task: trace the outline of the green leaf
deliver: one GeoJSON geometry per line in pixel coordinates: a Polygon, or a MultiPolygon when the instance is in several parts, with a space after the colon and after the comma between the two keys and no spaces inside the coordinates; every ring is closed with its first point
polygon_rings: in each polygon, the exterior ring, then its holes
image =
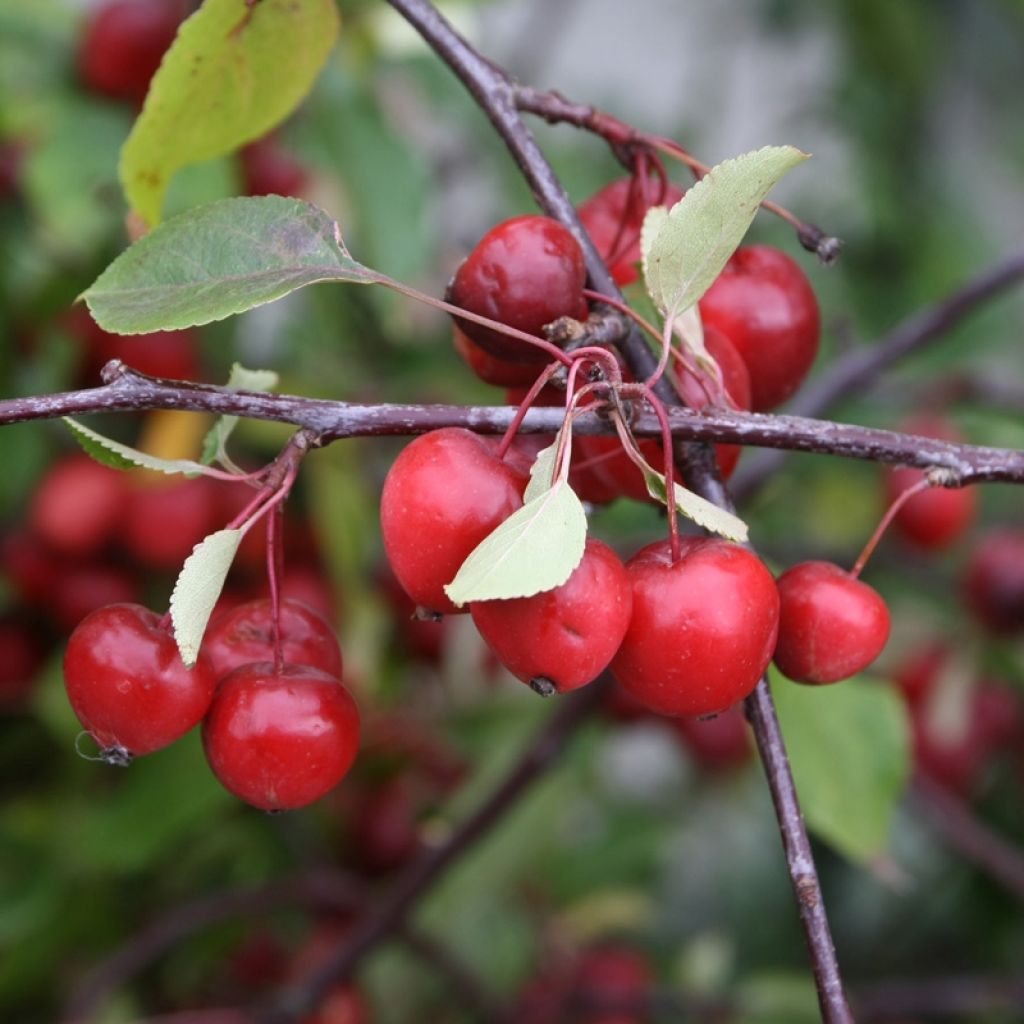
{"type": "Polygon", "coordinates": [[[742,239],[767,193],[787,171],[808,157],[792,146],[763,148],[717,165],[689,189],[681,200],[667,213],[660,207],[652,208],[645,218],[641,238],[645,281],[650,295],[663,314],[678,313],[697,302],[718,275],[742,239]]]}
{"type": "Polygon", "coordinates": [[[193,551],[186,561],[178,577],[171,597],[170,608],[175,638],[182,660],[189,667],[195,664],[208,621],[222,590],[226,576],[245,531],[238,529],[224,529],[208,535],[193,551]]]}
{"type": "Polygon", "coordinates": [[[275,196],[226,199],[197,208],[169,220],[122,253],[83,295],[98,324],[106,330],[127,335],[177,329],[225,318],[282,297],[299,288],[320,281],[374,282],[378,276],[352,259],[342,240],[338,226],[325,212],[303,201],[275,196]]]}
{"type": "Polygon", "coordinates": [[[539,451],[530,469],[530,479],[523,496],[524,503],[528,504],[534,499],[551,489],[556,469],[555,462],[560,438],[556,437],[555,441],[549,446],[539,451]]]}
{"type": "MultiPolygon", "coordinates": [[[[226,443],[238,422],[239,417],[232,415],[223,415],[217,420],[204,439],[201,460],[206,466],[215,461],[227,462],[226,443]]],[[[232,367],[226,387],[245,391],[268,392],[276,388],[279,382],[279,376],[275,371],[258,369],[249,370],[236,361],[232,367]]]]}
{"type": "Polygon", "coordinates": [[[884,851],[893,814],[907,780],[910,766],[909,723],[904,703],[889,684],[857,677],[837,685],[817,687],[792,683],[772,670],[773,693],[803,812],[810,828],[848,857],[862,862],[884,851]]]}
{"type": "Polygon", "coordinates": [[[141,467],[170,475],[177,474],[200,474],[204,472],[204,466],[197,462],[182,459],[168,460],[149,455],[116,441],[106,438],[69,417],[62,417],[63,422],[68,426],[76,440],[86,453],[100,463],[116,469],[127,469],[141,467]]]}
{"type": "Polygon", "coordinates": [[[471,601],[525,597],[553,589],[566,581],[583,558],[587,526],[584,509],[579,499],[567,482],[561,480],[548,490],[525,504],[499,526],[473,550],[445,591],[454,603],[461,606],[471,601]]]}
{"type": "MultiPolygon", "coordinates": [[[[699,495],[674,482],[675,504],[678,512],[702,527],[733,541],[744,542],[748,540],[749,535],[746,523],[740,518],[708,501],[699,495]]],[[[649,466],[645,466],[642,470],[649,494],[657,500],[667,505],[667,484],[665,476],[649,466]]]]}
{"type": "Polygon", "coordinates": [[[144,108],[121,152],[120,178],[129,204],[149,226],[160,223],[164,197],[172,177],[180,168],[228,153],[265,133],[291,113],[310,90],[338,36],[339,22],[335,0],[263,0],[251,6],[243,0],[205,0],[200,10],[184,22],[151,83],[144,108]]]}

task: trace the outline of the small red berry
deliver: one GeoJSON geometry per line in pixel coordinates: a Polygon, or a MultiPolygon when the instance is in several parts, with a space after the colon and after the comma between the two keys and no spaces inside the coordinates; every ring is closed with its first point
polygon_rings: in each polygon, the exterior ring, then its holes
{"type": "Polygon", "coordinates": [[[843,680],[861,671],[874,661],[884,647],[890,632],[890,616],[885,602],[875,590],[839,567],[829,562],[813,561],[791,567],[777,581],[780,600],[779,636],[774,656],[775,663],[788,678],[797,682],[822,684],[843,680]]]}
{"type": "Polygon", "coordinates": [[[631,583],[617,554],[601,541],[591,538],[586,543],[583,559],[564,584],[554,589],[525,598],[472,602],[470,608],[476,627],[498,658],[514,676],[546,693],[570,691],[594,680],[608,665],[618,649],[629,623],[632,604],[631,583]]]}
{"type": "Polygon", "coordinates": [[[725,771],[748,762],[753,752],[751,734],[741,706],[737,705],[716,716],[703,718],[677,717],[669,720],[687,750],[697,764],[711,772],[725,771]]]}
{"type": "Polygon", "coordinates": [[[820,313],[814,291],[799,265],[782,251],[764,244],[738,248],[699,303],[704,324],[717,327],[729,337],[746,363],[750,374],[753,411],[766,411],[778,406],[795,392],[809,371],[817,353],[820,335],[820,313]]]}
{"type": "Polygon", "coordinates": [[[774,579],[760,560],[744,548],[717,538],[682,538],[680,558],[673,563],[669,541],[656,542],[642,549],[625,565],[633,584],[634,599],[631,623],[611,668],[624,688],[653,711],[669,715],[704,715],[720,713],[744,698],[754,689],[771,659],[778,631],[779,599],[774,579]]]}
{"type": "MultiPolygon", "coordinates": [[[[918,548],[928,551],[944,549],[955,543],[969,528],[976,517],[977,497],[973,488],[947,488],[935,486],[914,495],[899,510],[893,520],[893,528],[907,541],[918,548]]],[[[901,422],[899,429],[903,432],[961,443],[963,437],[951,422],[941,416],[915,416],[901,422]]],[[[884,472],[885,492],[890,503],[924,478],[924,470],[910,467],[886,468],[884,472]]]]}
{"type": "Polygon", "coordinates": [[[275,137],[267,136],[248,144],[240,150],[239,155],[242,173],[244,194],[250,196],[272,195],[302,197],[309,187],[310,181],[307,169],[285,149],[275,137]]]}
{"type": "Polygon", "coordinates": [[[219,518],[221,502],[217,488],[209,478],[200,477],[193,479],[161,478],[154,481],[147,478],[135,481],[127,496],[122,543],[134,561],[143,567],[163,571],[178,571],[196,546],[209,534],[223,525],[219,518]]]}
{"type": "Polygon", "coordinates": [[[79,46],[78,65],[82,81],[91,91],[116,99],[123,99],[141,104],[147,93],[150,80],[160,64],[164,53],[174,40],[179,24],[188,12],[187,6],[177,0],[110,0],[94,10],[86,22],[79,46]]]}
{"type": "MultiPolygon", "coordinates": [[[[637,265],[640,261],[640,231],[648,208],[658,199],[655,179],[649,179],[649,202],[645,204],[637,187],[639,180],[627,177],[616,180],[605,186],[579,206],[578,211],[581,222],[599,252],[609,264],[613,277],[619,285],[624,286],[638,279],[637,265]]],[[[659,204],[671,207],[681,199],[684,193],[678,186],[668,183],[659,204]]]]}
{"type": "MultiPolygon", "coordinates": [[[[204,638],[203,645],[217,678],[221,679],[237,668],[256,662],[273,662],[274,656],[272,602],[268,598],[250,601],[230,609],[212,621],[204,638]]],[[[329,624],[309,606],[297,600],[285,598],[280,603],[280,623],[283,660],[287,663],[314,667],[333,677],[341,678],[343,665],[342,655],[336,635],[329,624]]]]}
{"type": "Polygon", "coordinates": [[[60,460],[51,467],[40,482],[32,498],[28,516],[32,530],[47,546],[64,555],[86,557],[97,553],[118,535],[122,528],[127,487],[126,479],[121,472],[100,464],[84,454],[75,454],[60,460]]]}
{"type": "Polygon", "coordinates": [[[489,384],[507,388],[532,385],[541,370],[537,363],[511,362],[498,358],[469,338],[464,331],[455,326],[453,330],[453,343],[456,350],[478,378],[489,384]]]}
{"type": "Polygon", "coordinates": [[[497,441],[460,428],[447,428],[424,434],[405,447],[386,476],[381,499],[381,525],[383,542],[390,566],[403,588],[419,606],[441,614],[458,611],[442,589],[454,578],[462,564],[475,547],[521,505],[527,478],[494,455],[497,441]]]}
{"type": "Polygon", "coordinates": [[[355,701],[337,678],[309,665],[284,665],[279,671],[269,662],[241,666],[221,681],[203,725],[203,745],[215,776],[230,792],[251,805],[266,810],[296,809],[318,800],[337,785],[349,770],[358,749],[359,716],[355,701]]]}
{"type": "Polygon", "coordinates": [[[113,758],[150,753],[168,745],[197,725],[209,708],[217,680],[203,652],[191,670],[183,665],[168,624],[154,612],[135,604],[116,604],[101,608],[87,616],[71,634],[64,659],[64,680],[70,703],[85,729],[113,758]]]}
{"type": "MultiPolygon", "coordinates": [[[[505,220],[485,235],[458,269],[449,287],[449,299],[453,304],[535,336],[543,337],[543,326],[563,316],[577,317],[585,304],[582,292],[587,277],[582,252],[574,236],[560,223],[550,218],[533,215],[505,220]]],[[[467,320],[458,320],[457,324],[475,343],[496,357],[513,362],[541,363],[550,362],[550,357],[538,348],[467,320]]]]}
{"type": "Polygon", "coordinates": [[[1010,635],[1024,631],[1024,531],[1007,529],[994,531],[985,536],[970,556],[963,583],[963,591],[967,605],[981,624],[993,633],[1010,635]]]}

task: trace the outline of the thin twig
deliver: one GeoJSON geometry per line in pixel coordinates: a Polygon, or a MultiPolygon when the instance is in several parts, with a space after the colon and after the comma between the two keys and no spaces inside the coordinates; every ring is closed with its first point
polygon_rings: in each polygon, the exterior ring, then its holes
{"type": "Polygon", "coordinates": [[[949,846],[999,884],[1024,906],[1024,853],[978,818],[964,800],[921,773],[914,778],[910,791],[912,806],[942,837],[949,846]]]}
{"type": "MultiPolygon", "coordinates": [[[[920,351],[939,340],[968,316],[1005,291],[1024,282],[1024,250],[1017,250],[940,302],[905,319],[895,329],[872,345],[856,349],[839,359],[801,392],[786,409],[796,415],[816,417],[824,414],[838,401],[864,393],[887,370],[910,354],[920,351]]],[[[732,481],[732,490],[738,499],[745,499],[758,490],[779,468],[787,457],[781,453],[764,453],[749,460],[732,481]]]]}
{"type": "MultiPolygon", "coordinates": [[[[507,146],[543,210],[571,230],[581,243],[591,288],[620,300],[622,295],[581,224],[572,203],[519,114],[515,86],[507,74],[483,58],[435,9],[429,0],[390,0],[391,4],[411,23],[475,98],[507,146]]],[[[748,705],[776,809],[791,877],[812,962],[823,1019],[828,1024],[848,1024],[853,1020],[844,994],[824,904],[782,737],[766,679],[761,679],[748,705]]],[[[718,472],[711,445],[677,442],[672,448],[688,485],[708,500],[726,508],[732,505],[718,472]]],[[[638,328],[632,328],[619,347],[636,380],[647,380],[655,368],[655,359],[638,328]]],[[[667,407],[682,404],[668,381],[662,378],[655,391],[667,407]]]]}
{"type": "MultiPolygon", "coordinates": [[[[94,413],[172,409],[234,415],[297,425],[309,448],[346,438],[377,436],[411,436],[442,427],[461,426],[479,433],[503,434],[517,414],[517,407],[390,404],[367,405],[282,394],[265,394],[147,377],[117,362],[107,367],[115,377],[109,384],[92,389],[0,401],[0,424],[94,413]]],[[[674,439],[682,443],[729,443],[829,455],[861,460],[948,470],[949,485],[989,482],[1024,482],[1024,451],[962,444],[921,436],[802,417],[747,413],[731,410],[688,410],[677,407],[666,410],[674,439]]],[[[524,416],[519,431],[525,433],[555,433],[563,423],[563,408],[532,408],[524,416]]],[[[573,425],[576,434],[606,434],[615,429],[597,413],[581,412],[573,425]]],[[[660,420],[653,411],[638,411],[629,424],[637,436],[661,436],[660,420]]],[[[689,474],[686,483],[694,490],[701,489],[689,474]]]]}
{"type": "MultiPolygon", "coordinates": [[[[179,905],[131,936],[131,940],[92,968],[74,987],[66,999],[62,1020],[67,1024],[82,1024],[93,1019],[104,999],[189,937],[226,920],[261,916],[280,908],[302,904],[315,911],[364,911],[368,899],[362,880],[335,870],[317,870],[256,886],[248,885],[226,890],[179,905]]],[[[482,1021],[494,1020],[493,1002],[474,973],[435,938],[404,924],[394,929],[395,938],[449,982],[458,999],[482,1021]]]]}
{"type": "Polygon", "coordinates": [[[350,977],[361,961],[377,944],[402,927],[419,898],[469,849],[480,840],[557,760],[580,724],[587,719],[605,697],[606,679],[594,683],[563,700],[555,713],[536,735],[504,778],[478,808],[455,830],[444,844],[424,851],[394,881],[380,902],[352,926],[343,945],[308,978],[282,993],[273,1007],[256,1018],[262,1024],[282,1024],[296,1020],[316,1005],[331,986],[350,977]]]}

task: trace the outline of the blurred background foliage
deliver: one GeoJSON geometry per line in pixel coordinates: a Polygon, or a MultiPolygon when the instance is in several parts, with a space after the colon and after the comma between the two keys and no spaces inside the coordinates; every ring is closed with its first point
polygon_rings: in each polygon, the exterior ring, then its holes
{"type": "MultiPolygon", "coordinates": [[[[4,543],[0,651],[6,665],[0,722],[0,1019],[25,1024],[54,1021],[90,968],[190,901],[327,867],[351,872],[370,899],[395,873],[358,829],[382,791],[416,827],[410,842],[437,842],[486,793],[550,709],[496,670],[466,621],[413,639],[383,571],[376,508],[381,480],[401,442],[369,440],[336,445],[308,459],[291,510],[290,568],[299,591],[334,618],[368,726],[368,749],[336,796],[290,816],[268,817],[236,803],[210,776],[195,735],[120,772],[85,760],[60,679],[61,644],[83,603],[125,588],[157,609],[166,606],[174,573],[141,570],[131,549],[117,548],[104,565],[58,562],[45,595],[26,598],[26,520],[41,482],[72,446],[57,425],[43,423],[0,430],[4,543]],[[85,596],[60,597],[68,580],[86,577],[85,596]]],[[[762,215],[751,233],[800,259],[821,298],[825,331],[819,371],[837,354],[872,342],[921,306],[938,300],[1020,243],[1024,197],[1024,8],[1012,0],[767,0],[697,5],[651,0],[625,6],[612,0],[483,0],[444,7],[484,52],[520,77],[673,137],[709,163],[767,143],[792,143],[816,154],[781,190],[781,200],[847,243],[837,267],[819,269],[780,221],[762,215]]],[[[719,1020],[795,1023],[818,1016],[776,829],[759,767],[741,754],[725,769],[665,723],[604,718],[586,727],[558,768],[429,896],[417,918],[509,1003],[529,980],[597,940],[624,940],[648,957],[660,987],[730,1009],[719,1020]]],[[[890,600],[897,628],[872,682],[860,681],[827,713],[830,690],[780,700],[804,779],[824,778],[812,822],[841,962],[855,993],[886,979],[1013,973],[1024,959],[1021,906],[951,850],[909,801],[889,820],[890,789],[904,785],[908,721],[887,680],[899,660],[937,638],[953,639],[969,673],[995,675],[1018,695],[1024,680],[1024,649],[983,635],[963,614],[957,580],[973,540],[997,523],[1021,523],[1019,492],[987,487],[976,531],[945,554],[923,554],[887,538],[867,577],[890,600]],[[886,691],[863,718],[854,689],[886,691]]],[[[364,262],[437,295],[470,246],[498,219],[534,210],[530,196],[482,117],[448,72],[380,0],[341,0],[343,38],[312,94],[275,140],[303,168],[301,193],[338,217],[352,252],[364,262]]],[[[72,310],[73,299],[127,243],[116,156],[135,115],[130,105],[89,93],[75,70],[82,23],[93,5],[69,0],[0,0],[0,379],[4,398],[96,384],[95,351],[72,310]]],[[[233,360],[280,371],[283,391],[357,401],[496,403],[503,396],[471,375],[452,348],[450,324],[431,311],[368,289],[320,287],[199,332],[200,379],[222,383],[233,360]]],[[[1024,304],[1019,294],[998,300],[834,414],[847,421],[891,427],[909,411],[946,411],[972,441],[1024,448],[1024,304]],[[1010,385],[1000,401],[985,394],[950,404],[963,375],[1010,385]]],[[[282,975],[281,965],[325,925],[307,905],[231,917],[185,937],[103,999],[94,1020],[116,1024],[175,1009],[241,1002],[282,975]],[[245,955],[262,943],[279,954],[247,976],[245,955]]],[[[878,467],[798,455],[767,483],[748,510],[755,542],[774,569],[815,556],[850,564],[884,508],[878,467]]],[[[374,1022],[472,1020],[446,981],[397,945],[375,956],[358,976],[374,1022]]],[[[566,127],[536,128],[570,195],[580,201],[621,172],[602,143],[566,127]]],[[[1018,844],[1024,842],[1021,758],[988,761],[968,789],[976,813],[1018,844]]],[[[233,156],[182,173],[169,200],[172,211],[244,191],[244,167],[233,156]]],[[[109,419],[100,429],[192,456],[199,431],[184,419],[152,415],[109,419]]],[[[662,521],[653,509],[622,502],[596,514],[595,529],[626,553],[660,534],[662,521]]],[[[242,424],[238,458],[253,468],[272,457],[287,433],[275,425],[242,424]]],[[[1022,1005],[915,1018],[1008,1022],[1024,1016],[1022,1005]]],[[[259,569],[240,571],[237,592],[259,592],[259,569]]]]}

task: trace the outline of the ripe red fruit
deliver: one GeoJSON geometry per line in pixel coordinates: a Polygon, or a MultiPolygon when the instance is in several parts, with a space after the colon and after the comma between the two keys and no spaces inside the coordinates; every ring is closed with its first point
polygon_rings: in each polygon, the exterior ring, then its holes
{"type": "Polygon", "coordinates": [[[371,876],[388,874],[409,862],[420,848],[420,833],[416,803],[412,790],[406,779],[398,777],[377,786],[362,794],[356,805],[351,822],[351,848],[360,869],[371,876]]]}
{"type": "MultiPolygon", "coordinates": [[[[928,551],[943,549],[955,543],[972,524],[976,515],[977,499],[974,489],[931,487],[909,499],[899,510],[893,520],[893,527],[903,538],[918,548],[928,551]]],[[[898,427],[903,432],[961,443],[963,437],[954,425],[943,417],[926,415],[907,418],[898,427]]],[[[908,467],[886,467],[883,478],[887,500],[891,502],[924,478],[924,470],[908,467]]]]}
{"type": "Polygon", "coordinates": [[[352,696],[336,677],[307,665],[286,665],[277,671],[272,663],[266,662],[241,666],[221,681],[203,725],[203,744],[209,764],[219,781],[232,793],[253,806],[266,810],[283,810],[301,807],[321,798],[342,780],[356,756],[359,736],[359,714],[352,696]]]}
{"type": "Polygon", "coordinates": [[[970,666],[958,666],[951,650],[937,643],[913,654],[895,669],[892,677],[902,691],[910,710],[913,732],[915,766],[924,774],[952,791],[968,796],[977,789],[994,757],[1001,751],[1019,749],[1024,718],[1017,695],[1005,685],[989,679],[976,680],[962,673],[971,671],[970,666]]]}
{"type": "Polygon", "coordinates": [[[102,465],[84,454],[75,454],[60,460],[49,469],[37,487],[31,501],[28,516],[32,530],[45,544],[63,555],[83,557],[95,554],[117,535],[122,527],[127,483],[121,472],[102,465]]]}
{"type": "Polygon", "coordinates": [[[44,647],[31,623],[11,616],[6,616],[0,622],[0,714],[20,708],[34,688],[37,676],[46,656],[44,647]]]}
{"type": "Polygon", "coordinates": [[[142,588],[134,574],[124,567],[106,560],[65,564],[46,599],[46,604],[57,626],[63,631],[73,630],[88,614],[107,605],[138,602],[142,588]]]}
{"type": "Polygon", "coordinates": [[[704,323],[718,328],[729,337],[746,363],[750,374],[753,411],[766,411],[782,403],[796,391],[808,372],[817,353],[820,335],[820,312],[813,289],[798,264],[783,252],[771,246],[755,245],[738,249],[700,301],[699,306],[704,323]]]}
{"type": "Polygon", "coordinates": [[[164,53],[174,40],[179,23],[189,13],[187,5],[177,0],[112,0],[94,10],[85,25],[80,43],[78,58],[79,73],[85,86],[94,92],[117,99],[124,99],[140,104],[146,96],[150,80],[160,64],[164,53]]]}
{"type": "Polygon", "coordinates": [[[81,723],[112,760],[125,760],[127,756],[146,754],[168,746],[198,723],[209,708],[217,680],[203,652],[192,669],[187,669],[181,661],[169,626],[159,615],[137,604],[116,604],[101,608],[87,616],[71,634],[64,660],[64,680],[70,702],[81,723]]]}
{"type": "Polygon", "coordinates": [[[304,166],[287,152],[273,136],[267,136],[244,146],[239,152],[244,194],[250,196],[276,195],[302,197],[309,186],[309,175],[304,166]]]}
{"type": "Polygon", "coordinates": [[[995,634],[1014,634],[1024,630],[1024,531],[1007,529],[994,531],[985,536],[970,556],[963,583],[963,592],[967,605],[981,624],[995,634]]]}
{"type": "MultiPolygon", "coordinates": [[[[241,666],[257,662],[274,662],[272,605],[270,598],[250,601],[235,607],[218,616],[210,625],[204,638],[203,645],[217,678],[222,678],[241,666]]],[[[336,636],[330,625],[308,605],[296,600],[285,598],[280,602],[280,623],[283,657],[286,663],[315,667],[330,676],[341,678],[343,665],[341,650],[336,636]]]]}
{"type": "Polygon", "coordinates": [[[165,571],[177,571],[203,538],[223,525],[219,519],[221,504],[218,490],[211,480],[203,477],[193,479],[161,478],[153,482],[148,479],[136,481],[128,493],[122,542],[134,561],[143,567],[165,571]]]}
{"type": "Polygon", "coordinates": [[[541,369],[537,363],[510,362],[496,357],[469,338],[462,330],[455,326],[453,330],[453,342],[455,349],[479,379],[496,386],[508,388],[523,386],[529,387],[536,379],[541,369]]]}
{"type": "Polygon", "coordinates": [[[71,334],[83,345],[87,357],[81,375],[93,383],[104,365],[111,359],[119,359],[140,372],[151,376],[184,380],[198,380],[202,375],[198,334],[195,330],[161,331],[133,336],[116,335],[102,330],[84,307],[74,307],[62,321],[71,334]]]}
{"type": "Polygon", "coordinates": [[[778,631],[779,599],[774,580],[759,558],[740,546],[717,538],[682,538],[680,559],[673,564],[668,540],[654,543],[641,550],[625,565],[633,584],[634,602],[630,626],[611,667],[623,687],[653,711],[670,715],[705,715],[719,713],[746,697],[754,688],[771,659],[778,631]]]}
{"type": "Polygon", "coordinates": [[[790,680],[807,683],[830,683],[845,679],[863,670],[882,652],[889,635],[891,623],[887,605],[875,590],[831,562],[811,561],[791,567],[777,581],[780,600],[779,634],[773,661],[790,680]]]}
{"type": "Polygon", "coordinates": [[[697,764],[712,772],[724,771],[747,762],[753,753],[751,734],[741,707],[735,706],[718,715],[702,719],[681,717],[669,720],[689,753],[697,764]]]}
{"type": "Polygon", "coordinates": [[[421,607],[440,613],[459,611],[443,591],[474,548],[521,505],[527,478],[496,457],[497,440],[478,436],[462,428],[445,428],[422,435],[403,449],[386,477],[381,498],[381,524],[384,547],[393,572],[409,596],[421,607]]]}
{"type": "MultiPolygon", "coordinates": [[[[644,217],[649,206],[643,202],[637,188],[631,193],[632,178],[626,177],[608,184],[580,205],[578,209],[580,220],[598,251],[607,261],[611,260],[609,267],[616,282],[623,287],[639,278],[637,264],[641,261],[640,232],[644,217]]],[[[683,190],[670,182],[660,203],[671,207],[683,197],[683,190]]],[[[649,183],[652,200],[656,198],[657,184],[652,178],[649,183]]]]}
{"type": "MultiPolygon", "coordinates": [[[[583,465],[615,496],[622,496],[645,502],[652,501],[640,470],[624,452],[617,436],[583,435],[576,442],[583,465]]],[[[709,353],[718,362],[727,394],[738,409],[749,410],[751,385],[746,365],[728,338],[714,326],[706,326],[704,341],[709,353]]],[[[698,410],[705,408],[711,399],[703,386],[691,373],[684,372],[679,374],[679,392],[689,406],[698,410]]],[[[727,480],[734,470],[742,450],[740,446],[723,444],[714,446],[722,476],[727,480]]],[[[641,453],[656,470],[663,472],[664,455],[661,443],[652,437],[638,441],[641,453]]],[[[628,372],[623,377],[630,379],[628,372]]]]}
{"type": "Polygon", "coordinates": [[[654,973],[646,957],[636,950],[624,945],[608,943],[585,950],[575,969],[570,983],[573,991],[573,1002],[590,1009],[580,1019],[590,1024],[641,1024],[641,1015],[628,1009],[634,1005],[642,1005],[644,999],[650,995],[655,984],[654,973]]]}
{"type": "Polygon", "coordinates": [[[597,539],[588,538],[582,561],[565,583],[555,589],[524,598],[473,602],[469,605],[475,625],[496,656],[517,678],[544,693],[570,691],[592,681],[607,667],[619,646],[629,624],[632,605],[631,583],[615,551],[597,539]]]}
{"type": "Polygon", "coordinates": [[[302,1018],[301,1024],[369,1024],[370,1018],[365,1002],[358,989],[350,983],[339,983],[334,986],[324,998],[319,1008],[312,1014],[302,1018]]]}
{"type": "MultiPolygon", "coordinates": [[[[574,236],[558,222],[546,217],[531,215],[504,221],[485,235],[456,271],[448,290],[449,301],[458,306],[533,335],[543,337],[543,326],[563,316],[577,317],[585,304],[582,292],[587,277],[582,252],[574,236]]],[[[543,363],[551,361],[539,348],[460,318],[457,326],[478,345],[496,357],[512,362],[543,363]]]]}

